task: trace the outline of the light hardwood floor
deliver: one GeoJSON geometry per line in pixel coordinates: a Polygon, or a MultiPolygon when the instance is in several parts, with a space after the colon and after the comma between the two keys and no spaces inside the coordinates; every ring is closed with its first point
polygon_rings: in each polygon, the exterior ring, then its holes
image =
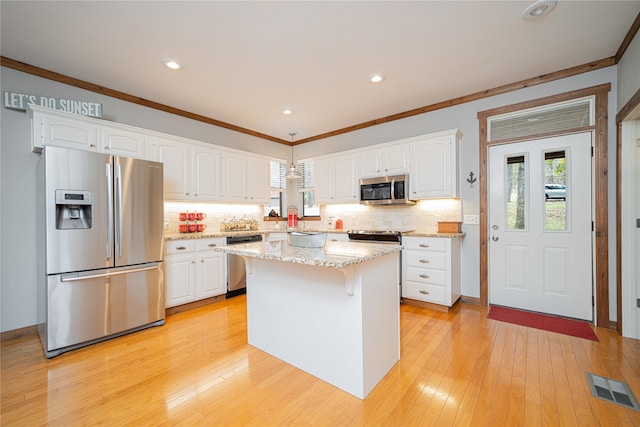
{"type": "Polygon", "coordinates": [[[640,341],[620,338],[613,330],[597,329],[599,343],[486,319],[487,308],[460,303],[450,314],[404,305],[401,309],[401,359],[364,401],[360,400],[246,344],[245,297],[239,297],[170,316],[164,325],[70,352],[50,360],[45,359],[36,335],[12,339],[1,344],[1,426],[75,425],[140,426],[155,425],[214,426],[221,425],[265,426],[270,425],[372,426],[557,425],[640,425],[640,413],[590,396],[585,371],[627,382],[637,398],[640,394],[640,341]]]}

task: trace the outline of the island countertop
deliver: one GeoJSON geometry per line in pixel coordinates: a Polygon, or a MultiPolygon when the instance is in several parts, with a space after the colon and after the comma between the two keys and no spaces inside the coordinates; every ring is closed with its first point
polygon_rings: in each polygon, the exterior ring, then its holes
{"type": "Polygon", "coordinates": [[[300,264],[329,267],[339,269],[366,262],[395,252],[399,252],[404,248],[400,245],[378,244],[368,244],[345,242],[327,242],[323,248],[303,248],[291,246],[286,240],[278,240],[274,241],[265,241],[246,244],[239,244],[225,247],[219,246],[212,249],[215,251],[249,257],[275,260],[300,264]]]}

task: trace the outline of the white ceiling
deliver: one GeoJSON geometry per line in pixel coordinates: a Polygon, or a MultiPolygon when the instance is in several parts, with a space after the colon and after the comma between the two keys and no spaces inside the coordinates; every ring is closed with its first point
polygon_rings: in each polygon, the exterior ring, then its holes
{"type": "Polygon", "coordinates": [[[289,131],[298,131],[297,140],[559,70],[614,56],[640,10],[640,1],[561,1],[550,14],[529,22],[519,17],[531,1],[329,1],[317,2],[295,1],[176,1],[106,2],[84,1],[45,2],[1,0],[1,56],[289,141],[289,131]],[[161,65],[162,58],[176,58],[185,68],[172,72],[161,65]],[[369,84],[367,77],[374,72],[382,72],[387,78],[379,85],[369,84]],[[295,110],[289,117],[280,112],[286,107],[295,110]]]}

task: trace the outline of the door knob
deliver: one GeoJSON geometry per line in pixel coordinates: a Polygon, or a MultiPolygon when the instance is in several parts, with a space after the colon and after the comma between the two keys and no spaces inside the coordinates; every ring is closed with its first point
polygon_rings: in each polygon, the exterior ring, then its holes
{"type": "Polygon", "coordinates": [[[494,235],[493,237],[492,235],[492,239],[495,243],[496,242],[499,240],[499,237],[494,235]]]}

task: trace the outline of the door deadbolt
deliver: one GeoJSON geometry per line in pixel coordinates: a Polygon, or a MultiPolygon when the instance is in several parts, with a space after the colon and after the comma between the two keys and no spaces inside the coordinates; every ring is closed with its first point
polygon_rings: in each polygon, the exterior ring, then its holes
{"type": "Polygon", "coordinates": [[[494,230],[498,230],[499,228],[499,226],[497,225],[493,225],[492,228],[494,230]]]}

